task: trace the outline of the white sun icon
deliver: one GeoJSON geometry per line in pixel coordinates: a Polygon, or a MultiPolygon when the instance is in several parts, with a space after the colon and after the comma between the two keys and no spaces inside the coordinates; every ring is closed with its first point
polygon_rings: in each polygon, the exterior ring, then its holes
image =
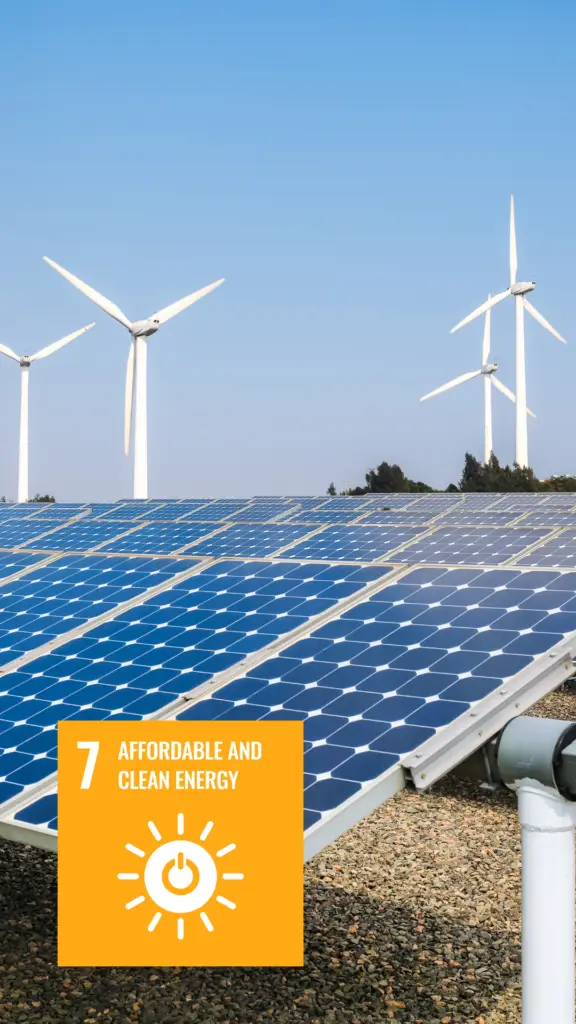
{"type": "MultiPolygon", "coordinates": [[[[201,909],[211,900],[215,893],[219,877],[217,862],[204,846],[182,838],[165,842],[154,822],[148,821],[148,828],[158,845],[149,855],[143,850],[129,843],[125,845],[126,850],[139,858],[146,859],[143,874],[144,886],[149,897],[160,910],[156,911],[148,926],[148,931],[153,933],[162,917],[162,910],[177,915],[177,938],[184,939],[184,915],[201,909]]],[[[137,881],[142,878],[139,872],[126,872],[116,875],[119,881],[137,881]]],[[[220,859],[236,850],[236,844],[231,843],[216,851],[215,858],[220,859]]],[[[224,881],[240,881],[245,877],[242,873],[222,872],[220,878],[224,881]]],[[[224,896],[216,894],[215,901],[231,910],[236,910],[236,904],[224,896]]],[[[145,902],[146,895],[139,895],[124,905],[127,911],[145,902]]],[[[204,843],[213,829],[214,822],[208,821],[200,835],[200,843],[204,843]]],[[[207,913],[201,910],[200,918],[208,932],[214,931],[214,927],[207,913]]],[[[177,816],[177,836],[184,836],[184,815],[180,812],[177,816]]]]}

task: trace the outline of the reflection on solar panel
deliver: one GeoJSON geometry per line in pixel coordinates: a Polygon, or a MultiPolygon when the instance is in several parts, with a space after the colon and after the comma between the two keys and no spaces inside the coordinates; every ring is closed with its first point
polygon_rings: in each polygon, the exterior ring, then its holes
{"type": "Polygon", "coordinates": [[[305,829],[332,818],[350,798],[361,798],[367,787],[452,722],[469,712],[576,628],[576,575],[509,570],[414,569],[355,606],[187,709],[173,713],[179,720],[304,720],[305,752],[305,829]]]}
{"type": "MultiPolygon", "coordinates": [[[[37,508],[37,514],[44,516],[67,516],[71,518],[76,515],[79,515],[86,512],[89,507],[84,504],[48,503],[38,503],[37,508]]],[[[31,511],[35,508],[34,503],[29,503],[27,507],[31,511]]]]}
{"type": "Polygon", "coordinates": [[[375,511],[365,515],[362,519],[362,524],[395,524],[418,525],[427,525],[443,512],[438,509],[429,509],[422,511],[401,510],[384,512],[375,511]]]}
{"type": "Polygon", "coordinates": [[[385,556],[397,547],[418,536],[423,532],[422,528],[394,526],[357,526],[332,526],[285,552],[285,557],[336,560],[374,561],[385,556]]]}
{"type": "Polygon", "coordinates": [[[456,526],[488,526],[492,525],[505,526],[516,521],[522,513],[510,511],[469,511],[465,506],[460,509],[451,511],[444,514],[438,522],[438,525],[452,524],[456,526]]]}
{"type": "Polygon", "coordinates": [[[485,564],[492,565],[501,564],[550,534],[546,529],[523,529],[519,527],[506,528],[494,527],[453,527],[439,528],[424,538],[409,545],[401,552],[394,555],[394,561],[405,563],[462,564],[485,564]]]}
{"type": "Polygon", "coordinates": [[[253,503],[235,513],[232,518],[234,522],[242,522],[265,523],[279,518],[283,519],[290,513],[290,505],[285,503],[270,503],[260,502],[258,503],[253,503]]]}
{"type": "Polygon", "coordinates": [[[388,567],[362,568],[355,566],[297,565],[290,563],[223,562],[209,567],[111,619],[18,670],[3,677],[0,698],[0,741],[5,752],[0,758],[0,802],[12,798],[25,788],[51,775],[56,769],[56,722],[62,720],[106,720],[119,714],[140,718],[152,714],[238,662],[358,592],[390,571],[388,567]]]}
{"type": "Polygon", "coordinates": [[[250,557],[263,557],[274,553],[295,540],[308,534],[312,527],[300,525],[279,523],[253,526],[244,525],[231,526],[194,546],[191,554],[208,555],[215,557],[227,556],[250,557]]]}
{"type": "Polygon", "coordinates": [[[185,517],[187,521],[193,520],[208,521],[219,521],[232,516],[248,505],[248,501],[223,501],[221,502],[214,502],[209,505],[189,513],[185,517]]]}
{"type": "Polygon", "coordinates": [[[567,529],[540,546],[533,552],[517,560],[518,564],[531,565],[554,568],[559,567],[569,568],[576,565],[576,530],[567,529]]]}
{"type": "MultiPolygon", "coordinates": [[[[96,520],[91,517],[87,517],[62,526],[51,525],[51,532],[42,534],[41,540],[38,527],[27,536],[20,540],[12,542],[38,550],[53,551],[88,551],[113,537],[133,528],[134,524],[130,522],[109,522],[102,519],[96,520]]],[[[0,544],[3,544],[2,535],[2,528],[0,524],[0,544]]]]}
{"type": "Polygon", "coordinates": [[[141,518],[145,519],[147,514],[160,507],[160,503],[149,504],[141,501],[136,501],[111,507],[106,512],[101,513],[103,520],[132,520],[141,518]]]}
{"type": "Polygon", "coordinates": [[[141,518],[147,521],[172,521],[180,518],[202,507],[207,503],[203,502],[192,503],[190,502],[184,503],[178,503],[174,501],[168,504],[166,503],[146,511],[141,518]]]}
{"type": "Polygon", "coordinates": [[[560,509],[549,509],[548,511],[532,512],[523,515],[521,525],[526,526],[537,526],[541,525],[558,526],[568,526],[573,525],[576,529],[576,513],[572,512],[566,512],[560,509]]]}
{"type": "Polygon", "coordinates": [[[365,510],[360,510],[356,508],[352,510],[306,510],[302,512],[298,511],[289,517],[289,521],[295,523],[324,524],[342,524],[351,523],[360,516],[365,514],[365,510]]]}
{"type": "Polygon", "coordinates": [[[152,524],[139,527],[121,538],[110,541],[101,546],[101,550],[116,553],[133,553],[166,554],[173,553],[218,529],[218,524],[210,523],[177,523],[173,522],[163,523],[156,522],[152,524]]]}

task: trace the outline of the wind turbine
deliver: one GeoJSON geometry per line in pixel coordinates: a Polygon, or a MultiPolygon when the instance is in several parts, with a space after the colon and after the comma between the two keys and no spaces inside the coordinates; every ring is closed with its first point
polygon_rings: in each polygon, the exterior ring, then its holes
{"type": "Polygon", "coordinates": [[[524,467],[528,466],[525,348],[524,325],[524,308],[528,311],[532,317],[560,341],[566,341],[534,307],[526,298],[526,294],[534,290],[535,282],[516,282],[518,260],[517,256],[514,209],[514,199],[511,195],[510,218],[510,287],[489,299],[456,325],[450,332],[453,333],[509,296],[514,296],[516,316],[516,461],[518,465],[524,467]]]}
{"type": "Polygon", "coordinates": [[[132,412],[134,405],[134,475],[133,494],[134,498],[146,499],[148,495],[147,423],[147,339],[156,332],[163,324],[218,287],[224,279],[219,280],[154,313],[147,319],[131,322],[118,306],[58,264],[44,255],[44,260],[104,311],[120,323],[130,332],[131,340],[126,373],[124,441],[125,453],[129,454],[132,412]]]}
{"type": "MultiPolygon", "coordinates": [[[[480,369],[462,375],[422,397],[419,401],[423,401],[478,376],[482,376],[484,380],[484,464],[488,463],[493,450],[492,415],[492,387],[497,389],[513,402],[517,404],[514,394],[495,376],[498,364],[490,362],[490,345],[491,319],[490,306],[488,306],[485,315],[483,342],[482,349],[482,364],[480,369]]],[[[527,413],[534,417],[533,413],[527,408],[527,413]]]]}
{"type": "Polygon", "coordinates": [[[18,502],[27,502],[29,495],[29,478],[28,439],[29,431],[28,427],[29,415],[29,371],[31,364],[52,354],[93,327],[96,323],[92,323],[49,345],[32,355],[19,356],[7,346],[0,344],[0,352],[19,363],[21,370],[20,434],[19,443],[18,502]]]}

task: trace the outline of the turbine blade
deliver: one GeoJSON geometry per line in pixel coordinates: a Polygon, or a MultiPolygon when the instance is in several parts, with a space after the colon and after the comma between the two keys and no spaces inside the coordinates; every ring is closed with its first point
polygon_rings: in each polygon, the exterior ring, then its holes
{"type": "Polygon", "coordinates": [[[29,358],[31,362],[45,357],[51,354],[78,337],[95,326],[95,321],[89,324],[80,329],[52,344],[40,350],[29,358]]]}
{"type": "Polygon", "coordinates": [[[135,345],[135,340],[132,338],[129,350],[127,365],[125,392],[125,409],[124,432],[124,446],[125,454],[128,455],[130,446],[134,381],[135,345]]]}
{"type": "MultiPolygon", "coordinates": [[[[488,363],[490,354],[491,334],[491,312],[489,308],[485,314],[482,356],[482,364],[484,365],[488,363]]],[[[488,301],[492,297],[488,294],[488,301]]]]}
{"type": "Polygon", "coordinates": [[[181,312],[200,299],[215,289],[223,283],[224,279],[220,279],[212,284],[189,295],[154,313],[149,319],[157,320],[162,324],[181,312]]]}
{"type": "Polygon", "coordinates": [[[473,378],[481,375],[482,369],[474,371],[462,375],[454,379],[442,386],[423,396],[419,401],[423,401],[473,378]]]}
{"type": "MultiPolygon", "coordinates": [[[[492,384],[508,398],[515,404],[516,401],[515,396],[512,391],[511,391],[499,381],[493,373],[491,376],[492,384]]],[[[533,418],[536,418],[535,414],[527,407],[527,414],[533,418]]]]}
{"type": "Polygon", "coordinates": [[[526,298],[523,298],[524,306],[534,319],[538,322],[554,336],[563,343],[567,342],[536,309],[526,298]]]}
{"type": "Polygon", "coordinates": [[[510,282],[511,286],[516,283],[517,265],[518,267],[517,256],[516,238],[515,225],[514,199],[511,195],[510,216],[510,282]]]}
{"type": "Polygon", "coordinates": [[[14,353],[12,349],[7,346],[0,344],[0,352],[8,357],[13,359],[18,362],[20,362],[20,357],[14,353]]]}
{"type": "Polygon", "coordinates": [[[479,316],[510,295],[511,293],[510,289],[509,289],[489,299],[461,321],[456,326],[452,328],[450,333],[453,333],[479,316]]]}
{"type": "Polygon", "coordinates": [[[44,255],[43,259],[73,285],[89,298],[98,306],[128,329],[131,330],[132,324],[118,306],[116,305],[83,281],[44,255]]]}
{"type": "Polygon", "coordinates": [[[503,394],[511,401],[514,403],[516,401],[514,393],[504,385],[502,383],[495,375],[496,374],[491,374],[491,378],[493,386],[497,389],[503,394]]]}

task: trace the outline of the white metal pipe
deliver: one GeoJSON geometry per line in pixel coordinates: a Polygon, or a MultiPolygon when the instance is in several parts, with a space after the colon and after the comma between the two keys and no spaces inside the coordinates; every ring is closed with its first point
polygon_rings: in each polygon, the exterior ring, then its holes
{"type": "Polygon", "coordinates": [[[145,337],[135,337],[135,384],[134,388],[135,398],[134,423],[134,478],[133,497],[143,499],[148,498],[147,459],[147,341],[145,337]]]}
{"type": "Polygon", "coordinates": [[[18,475],[18,502],[27,502],[29,497],[29,484],[28,480],[29,474],[28,454],[29,442],[28,438],[29,402],[29,366],[21,364],[21,391],[20,414],[19,458],[18,475]]]}
{"type": "Polygon", "coordinates": [[[528,467],[527,413],[526,408],[526,377],[525,354],[524,319],[524,307],[522,297],[518,294],[515,298],[516,314],[516,461],[520,467],[528,467]]]}
{"type": "Polygon", "coordinates": [[[574,900],[575,878],[574,828],[576,817],[576,805],[564,799],[554,790],[528,778],[517,785],[520,824],[522,830],[522,1024],[574,1024],[576,1004],[575,995],[575,905],[574,900]]]}
{"type": "Polygon", "coordinates": [[[493,450],[492,423],[492,381],[490,375],[484,375],[484,464],[488,463],[493,450]]]}

